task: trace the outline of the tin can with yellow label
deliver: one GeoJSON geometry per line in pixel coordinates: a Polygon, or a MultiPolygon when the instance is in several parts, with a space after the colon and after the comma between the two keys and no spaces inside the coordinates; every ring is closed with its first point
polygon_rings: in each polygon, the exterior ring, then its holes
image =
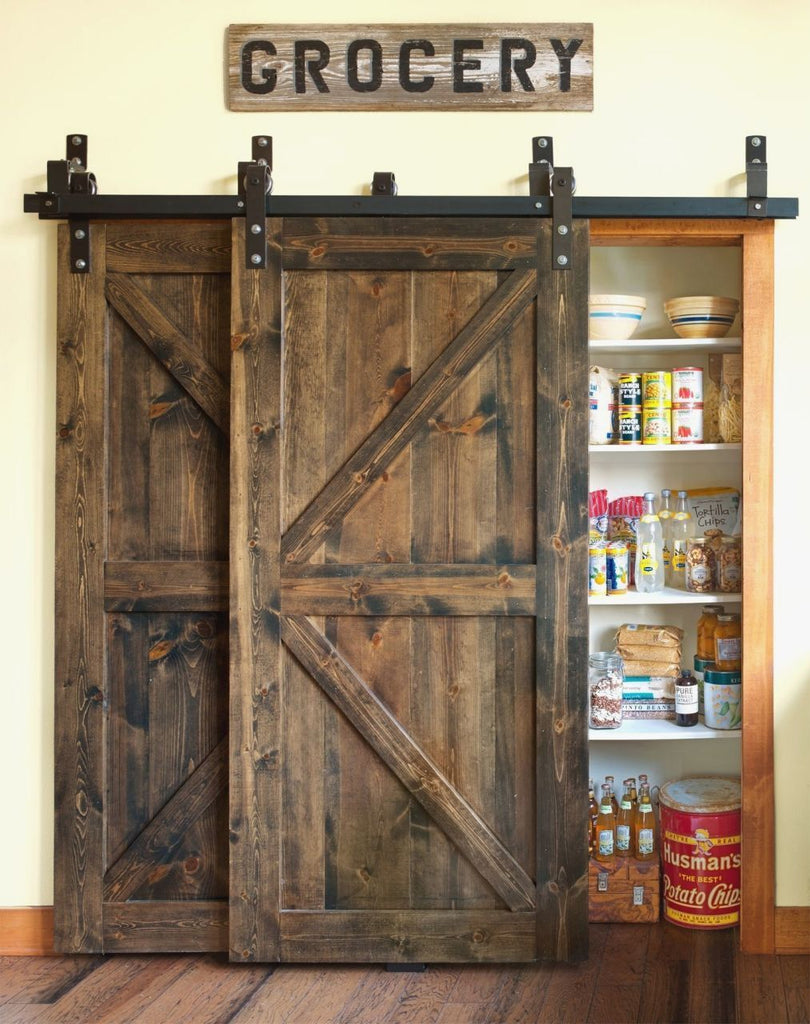
{"type": "Polygon", "coordinates": [[[642,373],[642,398],[644,407],[651,406],[670,406],[672,402],[672,374],[668,371],[652,371],[642,373]]]}
{"type": "Polygon", "coordinates": [[[644,445],[668,445],[672,443],[671,410],[668,406],[645,406],[643,410],[642,433],[642,441],[644,445]]]}

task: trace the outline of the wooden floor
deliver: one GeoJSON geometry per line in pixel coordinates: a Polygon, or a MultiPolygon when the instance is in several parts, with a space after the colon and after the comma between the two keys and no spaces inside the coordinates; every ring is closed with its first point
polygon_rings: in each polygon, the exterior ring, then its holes
{"type": "Polygon", "coordinates": [[[432,966],[420,973],[390,972],[383,966],[231,965],[220,955],[161,955],[90,957],[0,958],[0,1024],[298,1024],[506,1024],[510,1022],[646,1022],[700,1022],[763,1022],[767,1024],[791,1024],[810,1021],[810,956],[744,956],[737,951],[737,931],[699,932],[667,925],[595,925],[591,925],[591,958],[582,965],[493,966],[432,966]]]}

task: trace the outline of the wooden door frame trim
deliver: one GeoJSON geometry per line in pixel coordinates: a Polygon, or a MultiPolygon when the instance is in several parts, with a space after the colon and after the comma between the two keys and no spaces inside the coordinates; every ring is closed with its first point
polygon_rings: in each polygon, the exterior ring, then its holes
{"type": "Polygon", "coordinates": [[[757,582],[744,588],[743,623],[745,658],[743,669],[743,716],[741,778],[742,787],[741,828],[743,843],[740,942],[744,953],[771,953],[777,946],[775,914],[775,822],[774,815],[772,557],[771,553],[773,456],[773,367],[774,221],[726,220],[713,221],[643,220],[595,220],[590,223],[593,246],[697,246],[726,245],[740,248],[743,321],[743,459],[744,579],[757,582]]]}

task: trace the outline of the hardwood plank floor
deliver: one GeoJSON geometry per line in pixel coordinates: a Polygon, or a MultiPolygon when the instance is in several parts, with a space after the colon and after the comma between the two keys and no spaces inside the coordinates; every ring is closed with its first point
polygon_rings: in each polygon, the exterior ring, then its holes
{"type": "Polygon", "coordinates": [[[388,972],[383,965],[230,965],[222,955],[151,955],[94,957],[0,958],[0,1024],[532,1024],[569,1021],[578,1024],[675,1024],[810,1024],[810,956],[752,956],[739,953],[737,930],[704,932],[660,925],[590,925],[591,956],[586,963],[501,966],[429,965],[424,972],[388,972]]]}

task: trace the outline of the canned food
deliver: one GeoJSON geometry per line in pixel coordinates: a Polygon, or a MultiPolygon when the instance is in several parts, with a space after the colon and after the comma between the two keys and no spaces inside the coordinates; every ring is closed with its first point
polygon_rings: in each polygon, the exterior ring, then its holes
{"type": "Polygon", "coordinates": [[[668,371],[651,371],[642,373],[642,398],[644,406],[670,406],[672,401],[672,374],[668,371]]]}
{"type": "Polygon", "coordinates": [[[629,569],[629,550],[627,544],[616,542],[609,542],[606,551],[607,596],[626,594],[628,589],[629,569]]]}
{"type": "Polygon", "coordinates": [[[607,595],[606,545],[600,541],[589,546],[589,596],[598,597],[607,595]]]}
{"type": "Polygon", "coordinates": [[[619,400],[619,406],[627,406],[640,407],[642,404],[642,374],[631,372],[620,374],[618,378],[619,400]]]}
{"type": "Polygon", "coordinates": [[[679,367],[672,370],[672,399],[673,405],[681,403],[703,402],[703,371],[701,367],[679,367]]]}
{"type": "Polygon", "coordinates": [[[671,415],[672,433],[672,444],[678,444],[703,443],[703,403],[673,403],[671,415]]]}
{"type": "Polygon", "coordinates": [[[671,412],[670,408],[660,406],[654,407],[645,405],[643,409],[642,428],[642,442],[646,445],[663,445],[672,443],[671,412]]]}
{"type": "Polygon", "coordinates": [[[642,407],[638,406],[619,406],[619,444],[639,444],[642,440],[642,407]]]}

